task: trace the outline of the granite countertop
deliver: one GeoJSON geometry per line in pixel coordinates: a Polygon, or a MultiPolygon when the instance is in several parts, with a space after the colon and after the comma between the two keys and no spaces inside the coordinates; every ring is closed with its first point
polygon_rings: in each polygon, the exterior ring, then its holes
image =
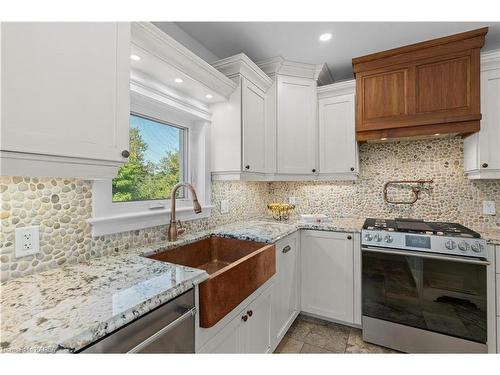
{"type": "Polygon", "coordinates": [[[160,305],[190,289],[209,277],[205,271],[152,260],[132,254],[119,254],[93,259],[89,261],[7,281],[1,284],[1,351],[13,353],[26,352],[52,353],[61,352],[75,352],[160,305]]]}
{"type": "Polygon", "coordinates": [[[489,243],[495,245],[500,245],[500,230],[496,231],[480,231],[481,237],[487,241],[489,243]]]}

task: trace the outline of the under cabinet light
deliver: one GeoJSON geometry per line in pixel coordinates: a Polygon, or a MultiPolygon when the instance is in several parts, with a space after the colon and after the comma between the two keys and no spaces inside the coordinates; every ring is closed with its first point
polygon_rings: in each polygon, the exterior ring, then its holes
{"type": "Polygon", "coordinates": [[[137,55],[133,54],[131,56],[130,54],[130,59],[134,61],[140,61],[141,59],[141,57],[137,55]]]}

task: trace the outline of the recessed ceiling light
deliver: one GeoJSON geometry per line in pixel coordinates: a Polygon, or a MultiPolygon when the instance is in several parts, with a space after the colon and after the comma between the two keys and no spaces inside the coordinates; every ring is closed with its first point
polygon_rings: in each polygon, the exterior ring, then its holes
{"type": "Polygon", "coordinates": [[[330,33],[325,33],[320,35],[319,40],[325,42],[325,41],[329,41],[332,37],[332,34],[330,33]]]}
{"type": "Polygon", "coordinates": [[[214,98],[213,97],[213,95],[209,94],[208,94],[204,96],[208,99],[214,98]]]}
{"type": "Polygon", "coordinates": [[[130,54],[130,59],[134,61],[138,61],[141,60],[141,57],[137,55],[133,54],[131,56],[130,54]]]}
{"type": "Polygon", "coordinates": [[[177,83],[181,83],[184,81],[180,78],[176,78],[173,80],[177,83]]]}

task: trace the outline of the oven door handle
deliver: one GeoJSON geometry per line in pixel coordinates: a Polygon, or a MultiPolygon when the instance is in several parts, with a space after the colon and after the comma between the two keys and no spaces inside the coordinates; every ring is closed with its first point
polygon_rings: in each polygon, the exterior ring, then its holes
{"type": "Polygon", "coordinates": [[[378,253],[389,254],[407,256],[430,259],[452,261],[457,262],[489,266],[490,262],[486,260],[482,260],[475,258],[466,257],[460,256],[448,256],[444,255],[427,253],[410,251],[400,250],[387,250],[378,248],[363,246],[360,250],[365,251],[378,253]]]}

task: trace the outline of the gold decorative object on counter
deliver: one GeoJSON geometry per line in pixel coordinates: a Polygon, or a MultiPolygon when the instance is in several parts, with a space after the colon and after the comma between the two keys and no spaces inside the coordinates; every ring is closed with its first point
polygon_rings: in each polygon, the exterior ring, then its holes
{"type": "Polygon", "coordinates": [[[288,220],[295,207],[295,205],[286,203],[271,203],[267,205],[267,207],[269,212],[275,220],[281,221],[284,220],[288,220]]]}

